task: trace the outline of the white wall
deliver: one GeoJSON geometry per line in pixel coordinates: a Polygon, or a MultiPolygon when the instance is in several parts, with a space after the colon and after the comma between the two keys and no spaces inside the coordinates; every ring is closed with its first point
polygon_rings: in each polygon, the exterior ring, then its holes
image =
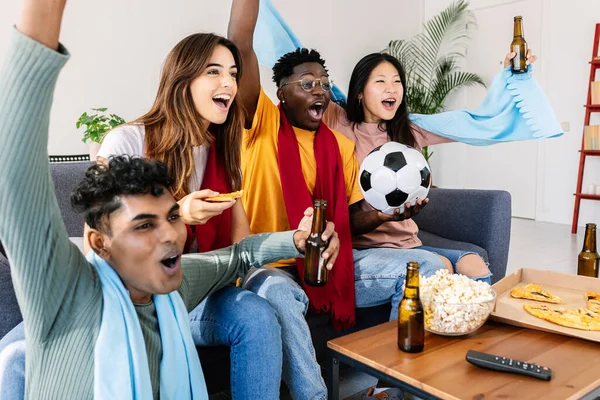
{"type": "MultiPolygon", "coordinates": [[[[106,0],[102,2],[68,1],[61,38],[72,55],[59,80],[51,117],[49,154],[78,154],[87,152],[87,145],[81,142],[81,133],[75,129],[75,123],[80,114],[92,107],[105,107],[129,120],[138,117],[150,107],[155,96],[161,65],[169,50],[186,35],[199,31],[207,31],[225,34],[231,1],[187,0],[106,0]]],[[[411,0],[383,0],[378,2],[379,12],[365,12],[365,2],[358,0],[301,1],[273,0],[275,5],[306,46],[318,49],[325,58],[334,80],[346,91],[352,68],[362,55],[383,49],[391,39],[411,36],[420,29],[420,4],[411,0]]],[[[8,46],[12,26],[17,20],[20,1],[0,2],[0,64],[8,46]]],[[[269,73],[265,71],[263,78],[268,93],[272,93],[269,73]]]]}
{"type": "MultiPolygon", "coordinates": [[[[149,108],[154,97],[162,61],[172,46],[186,35],[199,31],[225,33],[231,1],[139,0],[106,0],[102,2],[68,2],[61,39],[73,55],[60,77],[52,111],[49,150],[50,154],[72,154],[88,152],[74,126],[79,115],[91,107],[105,106],[129,120],[137,117],[149,108]]],[[[535,215],[537,219],[570,224],[572,212],[583,120],[583,104],[586,94],[594,24],[600,21],[600,0],[577,0],[577,7],[571,2],[563,0],[537,0],[542,20],[541,32],[528,34],[541,36],[541,48],[535,50],[540,58],[536,75],[552,104],[559,120],[570,123],[570,130],[563,138],[540,142],[534,155],[537,159],[536,200],[535,215]]],[[[424,19],[430,17],[448,4],[450,0],[381,0],[369,3],[359,0],[272,0],[307,47],[317,48],[327,60],[333,79],[346,91],[351,69],[362,55],[383,49],[391,39],[407,38],[418,32],[424,19]],[[307,13],[317,17],[306,20],[307,13]]],[[[461,187],[461,177],[456,167],[462,165],[460,144],[437,146],[433,164],[437,185],[449,187],[461,187]]],[[[0,3],[0,64],[10,39],[11,27],[18,18],[19,1],[0,3]]],[[[523,0],[470,0],[474,9],[504,4],[518,14],[523,0]]],[[[583,201],[580,222],[600,221],[600,202],[583,201]]],[[[589,160],[584,186],[589,182],[600,183],[600,158],[589,160]]],[[[268,94],[273,92],[268,71],[262,71],[268,94]]],[[[459,95],[451,105],[456,106],[471,105],[459,95]]],[[[510,20],[501,23],[510,25],[510,20]]]]}

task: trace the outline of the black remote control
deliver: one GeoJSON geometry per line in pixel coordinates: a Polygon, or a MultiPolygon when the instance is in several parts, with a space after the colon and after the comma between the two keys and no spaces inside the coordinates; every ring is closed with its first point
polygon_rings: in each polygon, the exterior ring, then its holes
{"type": "Polygon", "coordinates": [[[466,355],[466,360],[470,363],[483,368],[504,372],[508,372],[525,375],[548,381],[552,376],[552,372],[549,368],[525,362],[481,352],[469,350],[466,355]]]}

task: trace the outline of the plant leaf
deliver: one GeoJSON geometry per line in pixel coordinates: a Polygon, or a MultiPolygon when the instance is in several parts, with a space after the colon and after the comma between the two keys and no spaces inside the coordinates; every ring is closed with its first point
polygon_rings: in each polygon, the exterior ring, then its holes
{"type": "Polygon", "coordinates": [[[104,136],[108,131],[116,127],[125,123],[125,120],[116,114],[112,114],[106,115],[107,108],[92,108],[91,110],[96,112],[90,116],[87,112],[82,113],[75,125],[78,129],[83,126],[86,126],[82,139],[83,143],[89,140],[100,144],[104,136]]]}
{"type": "Polygon", "coordinates": [[[486,88],[486,85],[478,75],[472,73],[460,71],[456,71],[449,74],[446,74],[440,81],[436,82],[436,86],[432,88],[432,93],[433,101],[438,104],[443,108],[443,104],[447,96],[453,91],[463,87],[480,85],[486,88]]]}
{"type": "Polygon", "coordinates": [[[425,23],[423,32],[408,40],[392,40],[384,51],[398,59],[402,64],[406,72],[407,84],[405,90],[405,97],[410,112],[425,114],[430,114],[442,111],[446,97],[453,90],[460,87],[475,84],[485,85],[480,77],[471,73],[464,73],[456,74],[459,70],[459,60],[464,59],[469,30],[471,26],[476,26],[474,14],[468,10],[469,3],[465,0],[454,0],[448,7],[425,23]]]}

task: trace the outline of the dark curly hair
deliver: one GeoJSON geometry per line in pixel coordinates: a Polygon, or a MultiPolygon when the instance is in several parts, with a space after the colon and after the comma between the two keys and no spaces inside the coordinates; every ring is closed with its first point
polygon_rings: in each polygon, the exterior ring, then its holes
{"type": "Polygon", "coordinates": [[[128,195],[151,194],[156,197],[161,196],[172,184],[166,165],[159,161],[137,157],[123,156],[110,157],[107,165],[100,163],[92,166],[87,170],[84,178],[76,187],[71,196],[71,205],[74,210],[83,215],[85,222],[92,228],[110,234],[110,227],[107,223],[108,216],[121,207],[121,196],[128,195]]]}
{"type": "Polygon", "coordinates": [[[319,52],[313,49],[301,48],[297,48],[296,50],[284,54],[275,64],[273,68],[273,80],[279,88],[282,80],[283,79],[287,78],[293,74],[293,69],[297,66],[305,63],[314,62],[319,63],[324,68],[326,72],[328,71],[325,65],[325,61],[321,56],[319,52]]]}

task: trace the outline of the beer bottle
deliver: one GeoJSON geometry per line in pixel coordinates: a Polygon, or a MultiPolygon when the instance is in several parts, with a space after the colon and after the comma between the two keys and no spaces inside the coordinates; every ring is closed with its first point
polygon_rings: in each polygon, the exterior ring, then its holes
{"type": "Polygon", "coordinates": [[[328,275],[325,261],[322,256],[326,248],[328,243],[321,238],[326,226],[326,208],[327,202],[324,200],[314,200],[314,212],[311,231],[310,235],[307,240],[305,253],[304,268],[304,282],[309,285],[314,286],[322,286],[327,283],[328,275]]]}
{"type": "Polygon", "coordinates": [[[582,250],[579,254],[578,259],[578,275],[593,277],[599,277],[599,268],[600,256],[597,251],[596,234],[596,224],[588,223],[586,227],[584,242],[582,250]]]}
{"type": "Polygon", "coordinates": [[[513,40],[510,47],[510,51],[516,53],[516,55],[511,61],[512,71],[515,73],[522,73],[527,72],[527,66],[526,62],[527,56],[527,43],[523,36],[523,31],[522,16],[514,16],[514,29],[513,40]]]}
{"type": "Polygon", "coordinates": [[[399,306],[398,325],[398,346],[400,350],[411,353],[415,353],[423,351],[424,345],[424,310],[419,297],[419,265],[416,261],[407,263],[407,277],[405,287],[404,296],[399,306]]]}

